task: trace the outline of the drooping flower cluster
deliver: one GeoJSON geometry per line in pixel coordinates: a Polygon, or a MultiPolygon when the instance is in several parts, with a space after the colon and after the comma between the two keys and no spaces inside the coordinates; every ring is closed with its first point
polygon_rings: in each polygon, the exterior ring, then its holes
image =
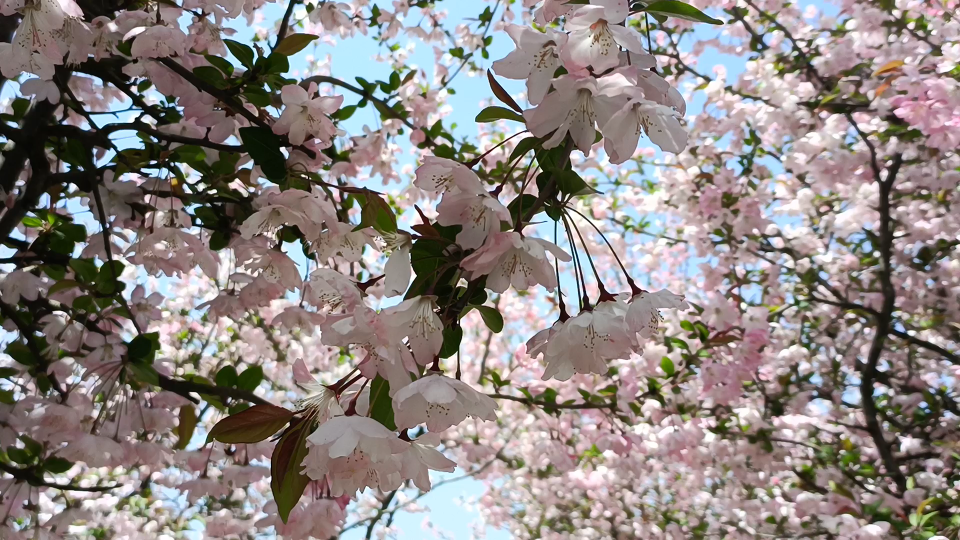
{"type": "MultiPolygon", "coordinates": [[[[657,60],[643,49],[641,34],[629,22],[630,9],[628,0],[594,0],[583,4],[564,4],[564,33],[548,28],[543,33],[533,28],[510,25],[506,30],[518,48],[509,55],[493,64],[493,70],[506,78],[526,80],[529,102],[537,107],[524,112],[528,129],[537,137],[549,137],[544,144],[545,149],[562,144],[568,132],[578,150],[588,155],[595,142],[598,127],[604,139],[604,147],[611,162],[617,164],[627,161],[635,153],[641,132],[666,152],[680,153],[687,145],[687,133],[679,122],[686,109],[682,95],[656,72],[657,60]],[[566,73],[556,77],[561,67],[566,73]]],[[[557,16],[546,3],[541,12],[557,16]]]]}

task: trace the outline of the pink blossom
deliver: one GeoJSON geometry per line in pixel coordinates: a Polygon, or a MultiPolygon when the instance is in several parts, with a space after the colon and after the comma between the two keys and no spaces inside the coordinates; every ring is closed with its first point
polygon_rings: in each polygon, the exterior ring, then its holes
{"type": "Polygon", "coordinates": [[[183,55],[188,41],[186,36],[178,27],[158,26],[151,26],[136,35],[131,50],[131,55],[137,58],[160,58],[183,55]]]}
{"type": "Polygon", "coordinates": [[[543,143],[543,148],[552,148],[558,146],[569,133],[578,149],[587,156],[595,140],[597,122],[604,125],[622,105],[624,99],[617,95],[616,88],[626,83],[626,79],[620,77],[597,80],[590,76],[568,74],[553,80],[555,92],[548,94],[537,107],[524,112],[528,129],[537,137],[551,136],[543,143]]]}
{"type": "Polygon", "coordinates": [[[498,75],[511,79],[526,80],[527,98],[532,105],[539,104],[547,94],[556,71],[561,65],[558,52],[567,43],[567,35],[547,27],[543,33],[525,26],[507,24],[504,29],[516,45],[516,49],[506,57],[493,63],[492,68],[498,75]]]}
{"type": "Polygon", "coordinates": [[[461,229],[456,238],[458,244],[465,249],[472,249],[480,247],[492,234],[500,232],[501,222],[510,221],[510,212],[495,198],[485,192],[475,193],[462,191],[455,193],[446,193],[437,208],[438,212],[437,222],[443,226],[460,225],[461,229]]]}
{"type": "Polygon", "coordinates": [[[307,439],[308,453],[303,462],[304,473],[314,479],[327,479],[333,496],[355,493],[368,487],[389,491],[398,487],[401,483],[399,454],[407,450],[409,444],[399,439],[396,434],[373,419],[357,416],[336,416],[321,424],[307,439]]]}
{"type": "Polygon", "coordinates": [[[570,256],[554,244],[538,238],[526,237],[516,232],[500,232],[492,235],[482,247],[462,261],[461,267],[474,276],[487,275],[486,286],[494,291],[502,293],[512,285],[516,290],[526,290],[538,284],[551,291],[556,287],[557,282],[553,266],[547,257],[548,250],[559,261],[567,262],[571,260],[570,256]]]}
{"type": "Polygon", "coordinates": [[[343,96],[328,97],[309,97],[316,91],[312,88],[310,93],[299,85],[286,85],[281,90],[281,97],[285,107],[280,117],[273,127],[274,134],[287,134],[291,145],[302,145],[307,138],[317,138],[324,142],[329,142],[336,134],[336,129],[329,117],[340,108],[343,101],[343,96]]]}
{"type": "Polygon", "coordinates": [[[591,4],[579,7],[566,22],[566,28],[571,31],[568,41],[562,50],[562,59],[570,71],[592,67],[595,73],[600,73],[619,65],[619,46],[631,52],[638,53],[643,52],[640,33],[628,26],[619,24],[627,17],[629,10],[627,0],[591,0],[591,4]]]}
{"type": "Polygon", "coordinates": [[[476,391],[464,382],[437,374],[430,374],[404,387],[393,396],[394,417],[399,428],[411,428],[421,423],[425,423],[428,430],[432,432],[438,432],[458,424],[468,417],[473,417],[491,421],[496,420],[497,403],[487,396],[476,391]]]}

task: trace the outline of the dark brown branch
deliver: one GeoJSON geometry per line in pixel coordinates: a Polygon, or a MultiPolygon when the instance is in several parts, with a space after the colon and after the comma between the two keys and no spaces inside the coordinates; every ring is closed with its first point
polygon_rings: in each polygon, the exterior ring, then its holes
{"type": "Polygon", "coordinates": [[[605,403],[601,404],[591,403],[576,403],[572,404],[552,403],[521,397],[495,393],[491,394],[487,394],[490,398],[508,400],[513,401],[531,406],[540,407],[546,409],[565,409],[574,410],[597,409],[608,409],[612,410],[617,406],[613,403],[605,403]]]}
{"type": "Polygon", "coordinates": [[[951,352],[935,344],[899,330],[891,329],[890,333],[895,336],[916,346],[936,353],[948,360],[955,365],[960,365],[960,355],[951,352]]]}
{"type": "Polygon", "coordinates": [[[191,399],[189,394],[193,392],[200,394],[214,395],[222,399],[231,398],[238,399],[257,404],[271,404],[270,402],[248,391],[236,388],[215,386],[198,382],[173,379],[167,376],[161,374],[159,377],[159,386],[163,389],[191,399]]]}
{"type": "Polygon", "coordinates": [[[117,131],[132,130],[147,134],[155,138],[172,142],[205,147],[220,151],[237,153],[243,151],[243,146],[222,144],[213,142],[206,139],[199,139],[171,133],[167,133],[154,128],[146,124],[137,122],[125,124],[112,124],[104,127],[100,132],[107,133],[112,133],[117,131]]]}
{"type": "Polygon", "coordinates": [[[900,470],[898,462],[891,450],[891,445],[885,438],[884,431],[878,420],[878,412],[874,398],[874,383],[877,373],[877,367],[892,325],[892,316],[896,306],[896,292],[892,282],[892,271],[891,267],[894,229],[891,213],[891,192],[902,162],[902,155],[898,155],[888,169],[886,179],[879,181],[879,200],[878,211],[880,215],[878,235],[880,259],[879,279],[883,298],[882,306],[875,316],[876,333],[871,344],[866,363],[861,366],[860,394],[866,427],[876,446],[888,474],[894,479],[901,495],[906,491],[906,479],[900,470]]]}
{"type": "Polygon", "coordinates": [[[115,484],[107,486],[96,486],[86,487],[73,484],[60,484],[46,481],[35,468],[29,468],[23,469],[10,466],[0,462],[0,470],[10,475],[14,478],[19,481],[25,482],[33,486],[57,489],[67,491],[90,492],[100,493],[110,491],[122,486],[120,484],[115,484]]]}
{"type": "Polygon", "coordinates": [[[298,0],[290,0],[281,22],[273,49],[275,49],[284,39],[289,28],[289,22],[296,5],[298,5],[298,0]]]}

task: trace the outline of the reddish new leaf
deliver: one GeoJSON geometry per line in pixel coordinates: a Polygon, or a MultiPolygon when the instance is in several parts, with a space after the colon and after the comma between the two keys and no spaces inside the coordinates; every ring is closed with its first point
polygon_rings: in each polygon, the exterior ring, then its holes
{"type": "Polygon", "coordinates": [[[226,443],[234,444],[259,442],[264,440],[277,432],[294,417],[294,413],[284,408],[266,404],[260,404],[228,417],[218,422],[211,430],[208,436],[208,440],[215,440],[226,443]]]}
{"type": "Polygon", "coordinates": [[[507,105],[515,111],[519,113],[523,113],[522,109],[509,94],[499,83],[495,78],[492,72],[488,69],[487,75],[490,86],[495,96],[502,102],[507,105]]]}
{"type": "Polygon", "coordinates": [[[307,485],[310,481],[309,477],[301,473],[303,459],[307,456],[306,439],[312,430],[310,429],[312,422],[306,422],[301,419],[296,419],[282,435],[275,448],[271,460],[271,486],[278,513],[284,523],[288,520],[289,514],[299,501],[307,485]]]}

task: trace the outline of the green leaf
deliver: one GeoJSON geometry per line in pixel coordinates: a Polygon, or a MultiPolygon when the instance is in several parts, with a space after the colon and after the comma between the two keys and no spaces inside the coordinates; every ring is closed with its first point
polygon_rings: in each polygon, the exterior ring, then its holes
{"type": "Polygon", "coordinates": [[[217,68],[227,76],[231,76],[233,74],[234,68],[232,64],[227,60],[223,58],[211,55],[205,55],[205,59],[212,65],[217,68]]]}
{"type": "Polygon", "coordinates": [[[523,117],[510,109],[498,106],[491,106],[484,109],[476,116],[475,121],[479,123],[487,123],[502,119],[514,120],[522,123],[526,123],[523,117]]]}
{"type": "Polygon", "coordinates": [[[390,430],[397,430],[394,418],[394,413],[392,400],[389,394],[390,388],[388,382],[378,374],[371,383],[370,390],[370,411],[369,416],[383,425],[390,430]]]}
{"type": "Polygon", "coordinates": [[[537,137],[527,137],[520,140],[515,147],[508,160],[511,163],[522,155],[537,147],[541,143],[541,139],[537,137]]]}
{"type": "Polygon", "coordinates": [[[270,54],[265,60],[265,67],[264,71],[268,74],[281,74],[287,72],[289,69],[289,62],[287,56],[282,54],[270,54]]]}
{"type": "Polygon", "coordinates": [[[673,361],[668,357],[663,357],[660,364],[661,369],[665,372],[668,377],[672,376],[675,372],[675,367],[673,361]]]}
{"type": "Polygon", "coordinates": [[[232,366],[228,365],[219,370],[215,377],[215,382],[217,386],[224,387],[233,387],[237,384],[238,376],[236,369],[232,366]]]}
{"type": "Polygon", "coordinates": [[[40,443],[28,436],[24,435],[20,435],[18,439],[25,444],[25,450],[32,456],[40,456],[43,451],[43,447],[40,443]]]}
{"type": "Polygon", "coordinates": [[[292,509],[296,506],[310,481],[309,477],[301,473],[303,459],[307,456],[306,438],[312,431],[312,422],[297,419],[283,434],[275,447],[271,460],[271,486],[278,513],[285,524],[292,509]]]}
{"type": "Polygon", "coordinates": [[[73,465],[72,461],[59,457],[51,457],[44,461],[43,466],[44,470],[53,474],[61,474],[67,472],[73,465]]]}
{"type": "Polygon", "coordinates": [[[29,366],[33,365],[36,361],[33,353],[27,345],[19,341],[15,341],[8,344],[4,352],[21,365],[29,366]]]}
{"type": "Polygon", "coordinates": [[[484,306],[473,306],[479,311],[486,326],[495,333],[499,333],[503,330],[504,324],[504,319],[497,309],[489,306],[484,306]]]}
{"type": "Polygon", "coordinates": [[[567,169],[555,173],[557,176],[557,187],[560,192],[571,197],[575,196],[599,193],[587,184],[576,172],[571,169],[567,169]]]}
{"type": "Polygon", "coordinates": [[[28,452],[23,449],[18,448],[14,447],[9,447],[6,452],[10,460],[16,463],[26,465],[32,463],[32,456],[30,456],[28,452]]]}
{"type": "Polygon", "coordinates": [[[48,289],[47,294],[48,297],[56,293],[61,291],[66,290],[80,286],[80,283],[74,280],[61,280],[56,283],[48,289]]]}
{"type": "Polygon", "coordinates": [[[82,242],[87,240],[87,233],[85,228],[82,224],[65,223],[60,225],[57,230],[63,233],[66,238],[75,242],[82,242]]]}
{"type": "Polygon", "coordinates": [[[458,352],[463,336],[463,331],[459,324],[455,324],[452,326],[444,328],[442,335],[443,335],[443,343],[439,354],[440,358],[449,358],[458,352]]]}
{"type": "Polygon", "coordinates": [[[280,149],[282,145],[281,139],[269,129],[261,127],[252,127],[239,128],[240,136],[246,149],[255,163],[259,166],[266,177],[271,180],[283,180],[287,175],[286,159],[280,149]]]}
{"type": "Polygon", "coordinates": [[[370,190],[364,190],[364,194],[358,194],[357,198],[361,206],[361,221],[357,228],[357,230],[368,227],[372,227],[380,233],[391,233],[397,231],[397,225],[396,216],[393,211],[384,199],[378,194],[370,190]]]}
{"type": "Polygon", "coordinates": [[[231,238],[229,232],[219,231],[215,231],[210,237],[209,246],[211,250],[216,251],[226,248],[229,244],[231,238]]]}
{"type": "Polygon", "coordinates": [[[524,194],[524,195],[517,197],[508,204],[508,210],[510,213],[512,222],[516,222],[518,218],[518,213],[522,212],[523,216],[532,208],[538,198],[531,194],[524,194]]]}
{"type": "Polygon", "coordinates": [[[34,217],[24,217],[22,220],[23,225],[27,227],[36,228],[41,228],[44,224],[44,222],[38,218],[34,217]]]}
{"type": "Polygon", "coordinates": [[[73,269],[77,276],[81,278],[82,281],[91,283],[95,281],[98,271],[97,267],[92,259],[71,259],[69,262],[69,266],[73,269]]]}
{"type": "Polygon", "coordinates": [[[241,63],[243,65],[248,68],[252,68],[254,64],[254,50],[248,46],[233,40],[225,39],[224,42],[228,49],[241,63]]]}
{"type": "Polygon", "coordinates": [[[155,351],[159,350],[159,335],[155,332],[143,334],[137,336],[127,344],[127,356],[133,362],[140,362],[152,364],[153,358],[155,351]]]}
{"type": "Polygon", "coordinates": [[[113,261],[107,263],[102,266],[96,280],[96,288],[98,292],[104,295],[112,295],[125,289],[125,284],[117,279],[121,276],[123,269],[123,263],[119,261],[113,261]]]}
{"type": "Polygon", "coordinates": [[[647,6],[643,11],[653,14],[677,18],[697,22],[702,22],[717,25],[721,25],[725,24],[723,21],[710,17],[691,5],[675,0],[659,0],[647,6]]]}
{"type": "Polygon", "coordinates": [[[267,107],[271,105],[271,99],[269,94],[261,88],[253,86],[247,86],[242,95],[245,97],[248,102],[259,107],[267,107]]]}
{"type": "Polygon", "coordinates": [[[174,448],[178,450],[182,450],[186,448],[192,437],[196,427],[198,419],[193,405],[185,405],[180,408],[179,415],[179,421],[177,429],[178,440],[174,448]]]}
{"type": "Polygon", "coordinates": [[[223,74],[220,69],[212,66],[200,66],[193,69],[193,73],[202,80],[218,88],[222,88],[226,87],[226,82],[223,77],[223,74]]]}
{"type": "Polygon", "coordinates": [[[302,50],[313,41],[319,38],[317,35],[297,33],[285,37],[273,50],[273,52],[287,56],[294,55],[302,50]]]}
{"type": "Polygon", "coordinates": [[[159,386],[159,375],[155,369],[150,365],[143,363],[127,363],[126,367],[137,381],[148,385],[159,386]]]}
{"type": "Polygon", "coordinates": [[[207,438],[208,441],[215,440],[230,444],[250,444],[263,441],[277,432],[294,417],[294,413],[284,408],[268,404],[257,404],[243,411],[220,420],[210,431],[207,438]]]}
{"type": "Polygon", "coordinates": [[[236,386],[240,389],[248,391],[252,391],[259,386],[263,379],[264,374],[261,366],[253,366],[243,371],[237,378],[236,386]]]}
{"type": "Polygon", "coordinates": [[[332,119],[338,121],[343,121],[348,119],[354,114],[357,109],[357,105],[351,105],[342,107],[333,113],[331,116],[332,119]]]}

